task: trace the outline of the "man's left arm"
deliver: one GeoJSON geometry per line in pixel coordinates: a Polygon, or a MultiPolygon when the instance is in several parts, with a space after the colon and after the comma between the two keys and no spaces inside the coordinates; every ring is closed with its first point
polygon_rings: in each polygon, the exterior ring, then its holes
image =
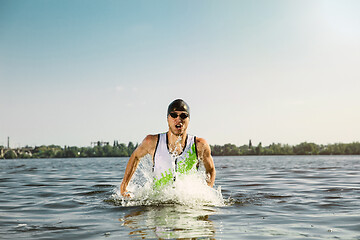
{"type": "Polygon", "coordinates": [[[199,154],[200,159],[203,163],[208,177],[207,182],[209,186],[213,187],[215,180],[216,172],[212,156],[211,155],[211,149],[209,145],[204,138],[196,138],[198,154],[199,154]]]}

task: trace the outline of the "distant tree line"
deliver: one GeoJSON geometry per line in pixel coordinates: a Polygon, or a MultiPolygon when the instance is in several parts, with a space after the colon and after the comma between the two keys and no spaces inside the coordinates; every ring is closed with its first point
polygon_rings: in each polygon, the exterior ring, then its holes
{"type": "MultiPolygon", "coordinates": [[[[229,143],[224,145],[210,145],[213,156],[229,156],[252,155],[360,155],[360,142],[348,143],[339,143],[324,145],[318,145],[314,143],[310,143],[304,142],[294,146],[286,144],[274,143],[264,148],[260,142],[257,146],[253,146],[250,140],[248,145],[238,146],[229,143]]],[[[113,145],[99,143],[92,147],[60,146],[55,145],[30,147],[27,146],[22,148],[10,149],[0,146],[1,153],[0,158],[10,159],[21,158],[75,158],[98,157],[129,157],[138,145],[131,142],[127,143],[129,144],[119,143],[115,140],[113,145]]]]}
{"type": "Polygon", "coordinates": [[[273,143],[269,146],[263,147],[261,143],[256,146],[252,146],[251,141],[249,141],[249,145],[238,146],[229,143],[224,145],[210,145],[212,152],[212,156],[228,156],[251,155],[360,155],[360,142],[347,143],[339,143],[324,145],[318,145],[314,143],[310,143],[304,142],[294,146],[291,146],[287,144],[273,143]]]}
{"type": "Polygon", "coordinates": [[[138,144],[135,145],[134,143],[130,142],[127,145],[123,143],[119,143],[115,140],[113,145],[107,144],[104,145],[99,143],[92,147],[87,147],[65,146],[63,147],[55,145],[30,147],[27,146],[22,148],[14,149],[6,149],[2,146],[0,146],[0,149],[2,153],[2,158],[8,159],[21,158],[75,158],[98,157],[129,157],[136,148],[137,148],[138,144]]]}

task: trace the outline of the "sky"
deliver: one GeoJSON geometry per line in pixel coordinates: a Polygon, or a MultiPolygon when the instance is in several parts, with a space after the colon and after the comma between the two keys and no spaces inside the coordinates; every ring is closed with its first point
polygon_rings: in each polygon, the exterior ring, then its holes
{"type": "Polygon", "coordinates": [[[167,107],[173,99],[182,98],[190,105],[191,115],[188,133],[204,138],[212,145],[222,145],[228,143],[243,145],[252,140],[253,145],[260,143],[264,146],[274,143],[295,145],[305,141],[320,144],[360,142],[360,0],[252,0],[246,1],[176,0],[132,1],[98,0],[0,0],[0,145],[6,146],[10,136],[10,147],[49,145],[88,146],[95,141],[141,142],[147,134],[157,134],[168,130],[166,118],[167,107]]]}

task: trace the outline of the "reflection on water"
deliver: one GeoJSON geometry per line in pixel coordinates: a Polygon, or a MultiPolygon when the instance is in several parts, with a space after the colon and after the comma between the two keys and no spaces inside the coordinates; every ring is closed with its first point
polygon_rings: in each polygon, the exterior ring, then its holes
{"type": "Polygon", "coordinates": [[[191,238],[202,237],[211,238],[215,237],[215,228],[212,221],[209,220],[209,216],[215,213],[214,208],[208,207],[190,207],[182,205],[163,205],[159,206],[146,206],[140,207],[118,220],[125,226],[133,230],[129,231],[129,236],[133,238],[191,238]]]}

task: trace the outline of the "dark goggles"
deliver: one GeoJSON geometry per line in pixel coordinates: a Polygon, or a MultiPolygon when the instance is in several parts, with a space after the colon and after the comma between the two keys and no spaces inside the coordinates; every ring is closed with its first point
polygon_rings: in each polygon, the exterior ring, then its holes
{"type": "Polygon", "coordinates": [[[189,114],[187,113],[182,113],[178,115],[176,112],[172,112],[169,114],[172,118],[176,119],[179,115],[180,117],[180,118],[184,120],[185,119],[189,117],[189,114]]]}

